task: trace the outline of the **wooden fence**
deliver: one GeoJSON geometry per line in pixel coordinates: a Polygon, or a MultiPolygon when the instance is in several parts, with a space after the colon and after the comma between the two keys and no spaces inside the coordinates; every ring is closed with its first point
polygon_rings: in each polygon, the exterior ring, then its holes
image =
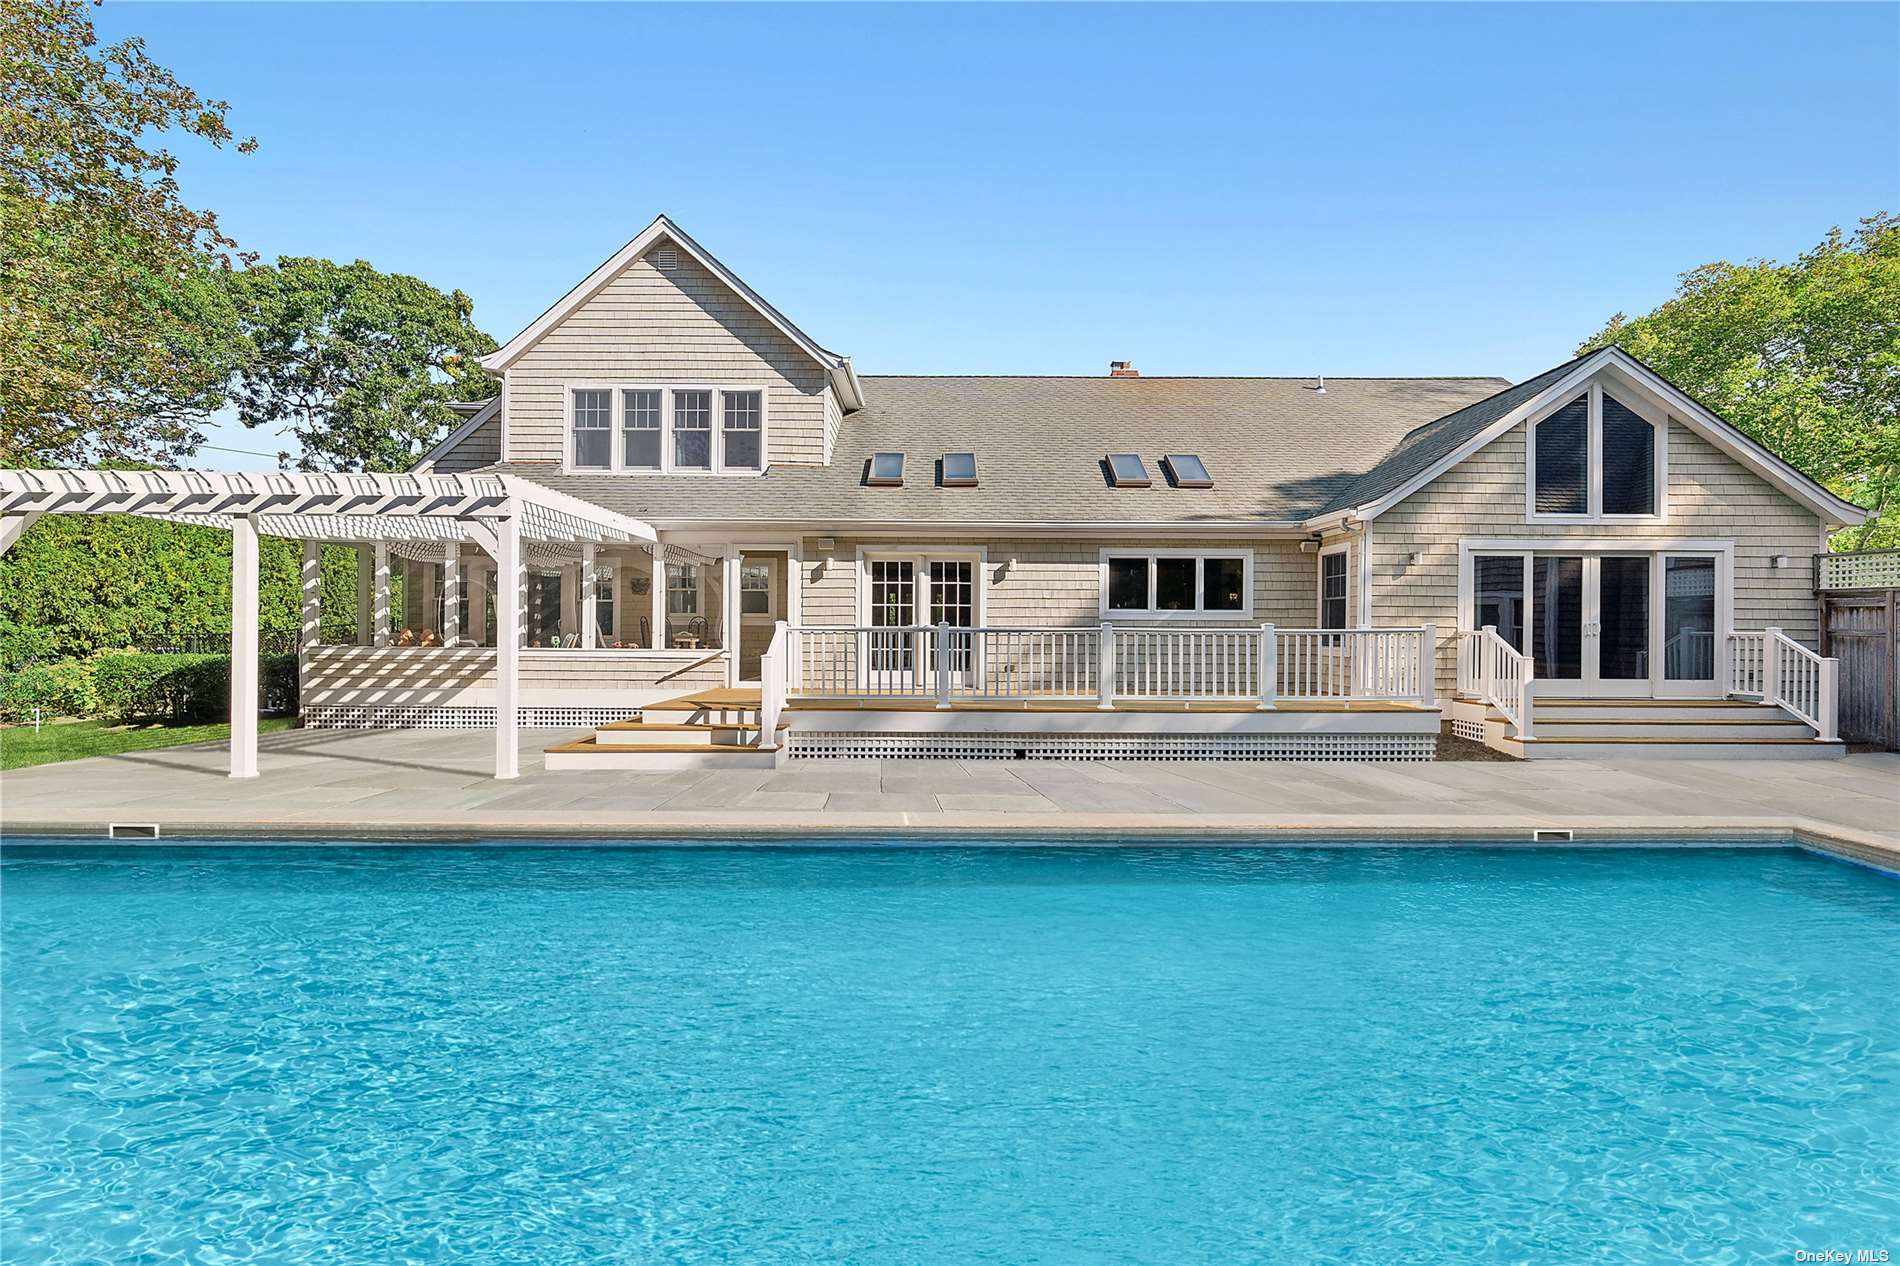
{"type": "Polygon", "coordinates": [[[1821,654],[1839,659],[1839,732],[1842,740],[1900,749],[1900,648],[1896,644],[1896,609],[1900,591],[1900,552],[1885,551],[1866,555],[1823,555],[1816,558],[1816,593],[1819,615],[1821,654]]]}

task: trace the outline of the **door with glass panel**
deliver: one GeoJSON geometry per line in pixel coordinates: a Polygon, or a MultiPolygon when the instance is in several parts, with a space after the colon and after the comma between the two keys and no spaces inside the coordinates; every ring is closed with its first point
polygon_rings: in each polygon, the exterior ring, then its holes
{"type": "Polygon", "coordinates": [[[1722,605],[1722,574],[1715,554],[1664,554],[1661,559],[1660,594],[1657,613],[1660,678],[1659,693],[1668,696],[1715,696],[1720,693],[1717,686],[1718,615],[1722,605]]]}
{"type": "Polygon", "coordinates": [[[889,690],[907,687],[914,677],[917,654],[917,637],[911,630],[919,623],[917,616],[916,560],[908,558],[868,559],[870,633],[866,641],[864,670],[872,687],[889,690]]]}
{"type": "MultiPolygon", "coordinates": [[[[976,565],[972,559],[932,560],[928,562],[930,581],[928,622],[933,628],[947,622],[953,630],[967,630],[974,626],[976,565]]],[[[974,636],[966,632],[951,632],[949,668],[955,685],[967,685],[976,669],[974,636]]]]}

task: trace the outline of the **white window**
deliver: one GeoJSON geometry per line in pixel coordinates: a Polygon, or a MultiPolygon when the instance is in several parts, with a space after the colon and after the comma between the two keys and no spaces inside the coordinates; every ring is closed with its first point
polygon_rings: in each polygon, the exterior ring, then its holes
{"type": "Polygon", "coordinates": [[[659,470],[662,466],[662,392],[656,388],[623,391],[622,429],[623,433],[623,465],[628,470],[659,470]]]}
{"type": "Polygon", "coordinates": [[[666,566],[667,608],[669,615],[695,616],[699,611],[699,582],[698,565],[693,563],[668,562],[666,566]]]}
{"type": "Polygon", "coordinates": [[[1137,552],[1106,550],[1102,551],[1100,615],[1164,619],[1197,616],[1244,618],[1252,612],[1252,553],[1206,553],[1195,551],[1169,551],[1137,552]]]}
{"type": "Polygon", "coordinates": [[[726,469],[758,469],[762,463],[762,393],[758,390],[722,391],[722,412],[723,462],[726,469]]]}
{"type": "Polygon", "coordinates": [[[772,612],[772,565],[768,562],[743,562],[740,571],[741,614],[747,615],[771,616],[772,612]]]}
{"type": "Polygon", "coordinates": [[[1344,547],[1320,556],[1320,580],[1319,603],[1320,627],[1324,629],[1343,629],[1348,627],[1348,553],[1344,547]]]}
{"type": "Polygon", "coordinates": [[[616,576],[615,568],[610,565],[595,564],[595,610],[598,642],[602,645],[611,645],[614,637],[615,622],[616,576]]]}
{"type": "Polygon", "coordinates": [[[1526,462],[1527,518],[1579,521],[1656,518],[1661,516],[1666,462],[1666,418],[1652,419],[1595,383],[1529,426],[1526,462]]]}
{"type": "Polygon", "coordinates": [[[608,469],[611,465],[611,443],[612,393],[606,390],[584,389],[573,392],[573,466],[578,469],[608,469]]]}
{"type": "Polygon", "coordinates": [[[568,388],[568,469],[579,471],[610,471],[634,473],[759,474],[765,470],[767,420],[766,393],[761,388],[625,385],[606,383],[568,388]]]}

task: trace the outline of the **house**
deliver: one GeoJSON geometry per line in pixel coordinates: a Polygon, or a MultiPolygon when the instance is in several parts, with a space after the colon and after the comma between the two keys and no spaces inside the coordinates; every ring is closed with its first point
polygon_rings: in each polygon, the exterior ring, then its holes
{"type": "Polygon", "coordinates": [[[670,220],[660,217],[483,363],[502,387],[420,462],[412,477],[474,507],[481,480],[576,527],[521,538],[512,560],[489,527],[401,536],[362,527],[363,645],[304,649],[306,724],[595,726],[595,737],[549,750],[550,768],[842,754],[1430,758],[1442,726],[1520,755],[1832,755],[1832,662],[1818,658],[1809,558],[1861,514],[1617,348],[1585,355],[1530,378],[1154,378],[1121,361],[1100,377],[861,376],[851,359],[821,345],[670,220]],[[514,612],[493,600],[510,571],[521,576],[514,612]],[[404,575],[402,611],[385,607],[392,567],[404,575]]]}

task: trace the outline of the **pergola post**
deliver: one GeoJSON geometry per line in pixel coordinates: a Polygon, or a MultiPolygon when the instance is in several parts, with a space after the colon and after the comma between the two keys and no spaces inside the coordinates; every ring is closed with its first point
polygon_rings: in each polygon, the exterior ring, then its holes
{"type": "Polygon", "coordinates": [[[460,605],[464,582],[461,564],[460,543],[452,542],[446,546],[443,564],[442,623],[442,641],[445,646],[454,646],[460,641],[462,634],[460,623],[460,605]]]}
{"type": "Polygon", "coordinates": [[[651,634],[650,650],[668,647],[666,576],[664,547],[656,541],[651,547],[652,573],[650,592],[651,634]]]}
{"type": "Polygon", "coordinates": [[[359,544],[355,547],[357,562],[357,596],[356,611],[357,619],[356,646],[369,646],[373,641],[373,620],[372,603],[374,579],[373,561],[369,547],[359,544]]]}
{"type": "Polygon", "coordinates": [[[581,648],[592,650],[596,648],[598,635],[597,612],[597,580],[595,546],[591,543],[582,543],[581,548],[580,577],[581,613],[581,648]]]}
{"type": "Polygon", "coordinates": [[[523,577],[518,511],[511,503],[504,517],[496,522],[497,549],[496,568],[497,663],[496,674],[495,778],[513,779],[519,776],[519,679],[522,621],[521,601],[523,577]]]}
{"type": "Polygon", "coordinates": [[[372,642],[375,646],[386,647],[390,644],[391,622],[390,604],[391,600],[390,585],[389,551],[387,541],[379,540],[373,545],[374,573],[372,602],[373,618],[372,642]]]}
{"type": "Polygon", "coordinates": [[[302,611],[298,646],[301,652],[320,645],[321,629],[321,542],[306,539],[302,545],[301,579],[302,611]]]}
{"type": "Polygon", "coordinates": [[[231,655],[229,687],[231,722],[230,755],[230,778],[248,778],[257,776],[257,729],[259,698],[259,549],[257,523],[254,515],[232,515],[232,564],[231,655]]]}

